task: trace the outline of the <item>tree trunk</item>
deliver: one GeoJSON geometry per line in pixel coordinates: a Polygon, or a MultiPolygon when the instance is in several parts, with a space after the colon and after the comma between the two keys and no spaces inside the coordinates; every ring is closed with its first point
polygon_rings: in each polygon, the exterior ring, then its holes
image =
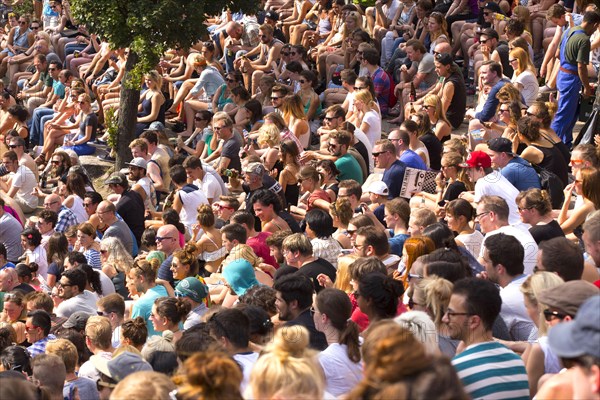
{"type": "Polygon", "coordinates": [[[118,134],[116,154],[116,171],[125,167],[125,163],[129,162],[132,158],[129,145],[135,138],[134,136],[137,118],[137,113],[140,94],[139,86],[142,82],[130,82],[131,76],[131,71],[138,62],[138,56],[135,52],[130,52],[126,64],[126,70],[121,89],[118,122],[118,134]],[[134,90],[129,87],[136,87],[134,90]]]}

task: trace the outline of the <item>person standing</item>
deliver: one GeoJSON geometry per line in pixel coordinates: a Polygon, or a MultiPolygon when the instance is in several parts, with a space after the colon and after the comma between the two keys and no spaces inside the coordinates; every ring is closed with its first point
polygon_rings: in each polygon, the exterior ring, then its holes
{"type": "Polygon", "coordinates": [[[579,96],[582,86],[584,96],[588,97],[592,95],[592,88],[589,83],[587,66],[590,58],[590,37],[600,24],[600,15],[596,12],[586,12],[581,25],[566,30],[561,39],[559,54],[560,65],[556,83],[559,95],[558,108],[553,121],[551,127],[566,145],[570,147],[573,139],[572,132],[577,119],[579,96]]]}

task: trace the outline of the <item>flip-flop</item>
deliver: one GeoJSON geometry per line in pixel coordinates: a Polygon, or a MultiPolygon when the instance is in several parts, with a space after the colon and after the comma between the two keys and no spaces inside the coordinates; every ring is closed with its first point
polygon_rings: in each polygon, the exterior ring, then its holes
{"type": "Polygon", "coordinates": [[[166,111],[165,113],[165,117],[170,117],[179,115],[178,114],[178,113],[174,111],[166,111]]]}
{"type": "Polygon", "coordinates": [[[167,120],[167,122],[173,124],[182,123],[184,122],[177,117],[174,118],[171,118],[167,120]]]}

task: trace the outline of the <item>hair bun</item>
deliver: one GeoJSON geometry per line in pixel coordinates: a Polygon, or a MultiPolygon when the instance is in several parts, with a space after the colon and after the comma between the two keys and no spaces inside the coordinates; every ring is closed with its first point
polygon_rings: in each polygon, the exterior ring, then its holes
{"type": "Polygon", "coordinates": [[[308,347],[309,343],[309,331],[304,326],[298,325],[292,326],[285,326],[281,328],[276,332],[273,344],[273,352],[277,354],[282,358],[286,358],[289,356],[299,357],[303,356],[304,352],[308,347]]]}
{"type": "Polygon", "coordinates": [[[174,334],[173,332],[169,330],[165,330],[164,332],[163,330],[162,337],[163,339],[171,343],[172,343],[174,338],[174,334]]]}

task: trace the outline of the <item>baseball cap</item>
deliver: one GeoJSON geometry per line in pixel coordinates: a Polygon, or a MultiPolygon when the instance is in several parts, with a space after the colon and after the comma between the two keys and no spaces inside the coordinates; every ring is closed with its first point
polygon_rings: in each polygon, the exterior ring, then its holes
{"type": "Polygon", "coordinates": [[[83,331],[85,328],[88,319],[90,315],[82,311],[78,311],[73,313],[61,327],[68,328],[73,328],[79,331],[83,331]]]}
{"type": "Polygon", "coordinates": [[[131,160],[131,162],[127,163],[125,165],[138,167],[143,169],[147,169],[147,161],[141,157],[137,157],[131,160]]]}
{"type": "Polygon", "coordinates": [[[487,2],[483,7],[484,10],[490,10],[497,13],[501,13],[504,14],[498,3],[492,2],[487,2]]]}
{"type": "Polygon", "coordinates": [[[123,186],[127,186],[127,179],[125,175],[122,173],[118,172],[113,174],[105,181],[105,184],[115,184],[123,186]]]}
{"type": "MultiPolygon", "coordinates": [[[[492,28],[485,28],[481,33],[481,35],[484,35],[490,38],[500,39],[498,34],[497,31],[492,28]]],[[[497,6],[497,4],[495,3],[491,3],[494,4],[497,6]]],[[[500,12],[502,11],[498,11],[496,12],[500,12]]]]}
{"type": "MultiPolygon", "coordinates": [[[[576,315],[574,321],[564,322],[553,327],[549,330],[548,337],[549,343],[552,350],[557,356],[564,358],[575,358],[585,355],[589,355],[600,358],[600,330],[600,295],[595,295],[587,300],[580,308],[576,315]]],[[[558,286],[554,289],[558,290],[558,286]]]]}
{"type": "Polygon", "coordinates": [[[165,131],[165,127],[163,123],[159,121],[155,121],[150,124],[148,129],[145,130],[154,130],[158,131],[163,132],[165,131]]]}
{"type": "Polygon", "coordinates": [[[383,196],[388,196],[389,194],[389,190],[386,184],[382,181],[373,181],[369,186],[367,192],[383,196]]]}
{"type": "Polygon", "coordinates": [[[512,154],[512,143],[509,139],[501,137],[497,137],[499,138],[494,138],[489,141],[488,144],[488,148],[491,150],[495,152],[504,153],[508,153],[512,154]]]}
{"type": "Polygon", "coordinates": [[[250,163],[243,169],[244,173],[249,174],[254,174],[262,176],[265,172],[265,168],[264,165],[258,162],[252,162],[254,163],[250,163]]]}
{"type": "Polygon", "coordinates": [[[187,277],[178,283],[175,288],[175,297],[188,297],[197,303],[202,303],[208,295],[208,290],[207,286],[203,284],[200,280],[194,277],[187,277]]]}
{"type": "Polygon", "coordinates": [[[143,359],[141,355],[126,351],[125,351],[110,360],[108,360],[100,355],[94,355],[90,357],[92,363],[97,370],[103,374],[118,382],[122,380],[130,374],[141,371],[151,371],[153,370],[150,364],[143,359]]]}
{"type": "Polygon", "coordinates": [[[279,17],[279,14],[276,12],[272,10],[268,11],[267,11],[265,15],[265,18],[268,18],[274,21],[278,21],[279,17]]]}
{"type": "Polygon", "coordinates": [[[469,154],[465,163],[460,164],[461,167],[468,168],[491,168],[491,159],[488,154],[482,151],[474,151],[469,154]]]}
{"type": "Polygon", "coordinates": [[[445,66],[452,64],[454,60],[453,59],[452,55],[448,53],[437,53],[434,60],[445,66]]]}
{"type": "Polygon", "coordinates": [[[592,296],[600,294],[600,290],[594,285],[586,281],[580,280],[574,280],[561,284],[556,287],[542,291],[537,297],[538,301],[548,307],[554,308],[563,312],[571,316],[575,316],[577,312],[583,303],[592,296]]]}

